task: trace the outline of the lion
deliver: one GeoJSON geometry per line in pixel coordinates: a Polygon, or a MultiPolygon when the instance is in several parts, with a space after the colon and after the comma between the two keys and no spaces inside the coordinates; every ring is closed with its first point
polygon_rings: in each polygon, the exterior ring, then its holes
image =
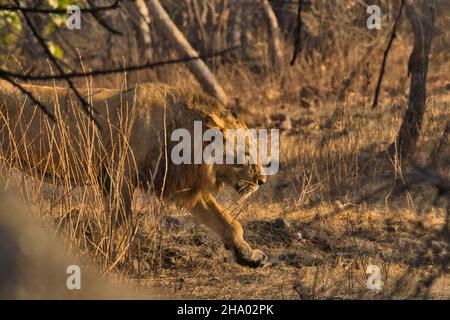
{"type": "Polygon", "coordinates": [[[81,100],[71,89],[67,88],[21,84],[54,118],[49,117],[22,90],[4,81],[0,81],[0,136],[4,158],[13,166],[26,173],[40,176],[49,183],[58,184],[64,182],[77,187],[93,183],[89,176],[93,174],[105,197],[105,209],[119,226],[131,216],[133,195],[137,188],[153,191],[162,201],[172,201],[186,209],[201,223],[213,231],[232,254],[238,264],[255,268],[266,264],[269,258],[261,250],[252,248],[245,240],[242,226],[230,213],[219,205],[215,197],[226,186],[233,187],[242,197],[246,197],[267,181],[260,161],[239,164],[202,163],[198,164],[174,164],[170,156],[176,142],[170,139],[172,132],[177,129],[186,129],[190,132],[194,132],[194,123],[200,121],[203,131],[210,129],[223,132],[227,129],[247,128],[244,122],[228,111],[214,98],[182,88],[156,83],[141,84],[129,89],[115,89],[77,90],[89,104],[89,108],[84,109],[81,100]],[[121,199],[112,205],[111,197],[117,193],[121,199]]]}

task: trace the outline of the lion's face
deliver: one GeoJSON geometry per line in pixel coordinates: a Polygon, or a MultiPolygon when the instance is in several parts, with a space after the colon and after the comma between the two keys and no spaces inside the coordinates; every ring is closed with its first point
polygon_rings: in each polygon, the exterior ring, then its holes
{"type": "Polygon", "coordinates": [[[224,141],[223,151],[225,160],[223,164],[215,164],[215,179],[218,186],[228,185],[245,198],[258,189],[259,186],[265,183],[267,179],[257,153],[258,148],[256,137],[249,132],[244,122],[229,113],[221,117],[211,114],[207,126],[211,129],[220,131],[224,141]],[[234,159],[230,163],[228,159],[234,159]]]}
{"type": "MultiPolygon", "coordinates": [[[[228,144],[228,139],[232,139],[234,148],[230,151],[225,145],[225,157],[235,159],[231,164],[223,164],[219,166],[216,176],[217,181],[222,182],[230,186],[241,196],[245,198],[258,189],[258,187],[266,182],[266,177],[263,173],[263,168],[256,153],[257,147],[255,137],[248,136],[244,139],[239,140],[236,136],[229,137],[225,133],[225,143],[228,144]]],[[[245,132],[246,127],[238,129],[245,129],[241,132],[245,132]]]]}
{"type": "Polygon", "coordinates": [[[248,197],[252,193],[258,189],[258,187],[266,182],[266,176],[262,174],[262,167],[258,164],[251,164],[247,163],[242,165],[236,164],[228,164],[219,165],[216,174],[216,180],[220,183],[228,185],[231,187],[243,197],[248,197]]]}

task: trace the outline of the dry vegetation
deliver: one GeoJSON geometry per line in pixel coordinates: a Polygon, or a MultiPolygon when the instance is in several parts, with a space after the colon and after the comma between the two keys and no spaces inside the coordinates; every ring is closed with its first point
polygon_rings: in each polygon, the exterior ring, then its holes
{"type": "MultiPolygon", "coordinates": [[[[2,176],[7,186],[19,189],[34,217],[53,227],[54,233],[63,235],[67,249],[95,263],[101,273],[118,275],[121,281],[143,289],[162,288],[173,298],[242,299],[392,299],[417,298],[450,299],[450,275],[443,265],[448,259],[449,240],[438,236],[441,229],[445,227],[446,201],[437,197],[437,190],[428,183],[407,183],[413,168],[409,163],[401,167],[384,151],[395,139],[406,107],[409,84],[407,65],[412,46],[410,28],[406,19],[402,20],[399,33],[391,50],[378,107],[371,110],[371,102],[380,62],[393,21],[387,17],[380,32],[365,29],[365,8],[356,1],[340,1],[332,8],[331,1],[311,1],[313,6],[304,12],[304,21],[310,35],[304,39],[305,47],[295,66],[288,67],[293,41],[288,35],[283,41],[285,65],[280,71],[271,70],[266,29],[257,23],[262,11],[255,5],[249,5],[254,14],[249,22],[247,57],[231,61],[210,60],[209,64],[239,112],[251,126],[282,128],[280,172],[245,203],[236,207],[234,193],[227,191],[219,200],[231,208],[243,224],[248,242],[269,254],[271,262],[268,266],[255,270],[236,265],[216,238],[182,209],[158,201],[154,195],[139,192],[135,195],[134,224],[124,238],[114,238],[109,225],[105,222],[100,192],[89,187],[74,188],[68,184],[59,187],[47,184],[36,178],[24,175],[4,164],[2,176]],[[378,265],[382,272],[383,290],[368,290],[366,270],[369,264],[378,265]],[[408,187],[401,187],[403,180],[408,187]]],[[[430,154],[438,143],[450,115],[449,36],[446,26],[450,23],[444,5],[437,19],[437,33],[430,62],[427,108],[424,124],[414,161],[426,166],[430,154]]],[[[147,71],[77,81],[79,88],[120,87],[143,81],[158,81],[198,88],[195,80],[181,64],[147,71]]],[[[107,65],[133,64],[140,59],[138,37],[128,37],[128,46],[121,44],[123,37],[111,37],[111,59],[93,59],[89,54],[101,49],[106,43],[87,41],[82,33],[73,36],[71,43],[78,47],[85,68],[107,65]]],[[[22,51],[5,59],[5,64],[18,70],[17,63],[26,69],[30,64],[26,54],[22,51]]],[[[183,21],[182,8],[187,2],[166,1],[176,22],[183,21]]],[[[176,54],[160,43],[153,59],[166,58],[176,54]]],[[[395,16],[395,1],[382,1],[387,15],[395,16]]],[[[432,169],[448,178],[449,167],[444,161],[432,169]]],[[[92,23],[92,27],[99,39],[108,39],[106,31],[92,23]]],[[[187,34],[193,28],[191,20],[178,26],[187,34]]],[[[445,161],[450,151],[450,144],[438,158],[445,161]]],[[[76,54],[65,58],[68,64],[80,58],[76,54]]],[[[296,14],[294,5],[282,9],[296,14]]],[[[47,71],[42,57],[42,65],[37,67],[47,71]]],[[[209,1],[219,7],[219,1],[209,1]]]]}

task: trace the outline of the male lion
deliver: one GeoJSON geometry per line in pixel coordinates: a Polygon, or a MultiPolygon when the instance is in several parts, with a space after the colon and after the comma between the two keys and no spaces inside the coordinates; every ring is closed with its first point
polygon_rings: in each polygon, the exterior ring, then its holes
{"type": "Polygon", "coordinates": [[[92,184],[90,176],[95,175],[96,181],[101,187],[106,199],[111,199],[113,195],[119,194],[120,201],[111,208],[112,201],[106,200],[108,213],[116,212],[116,220],[120,223],[130,216],[133,193],[137,187],[152,189],[162,199],[173,200],[191,212],[195,218],[216,233],[239,264],[258,268],[266,263],[268,257],[261,251],[253,248],[244,240],[242,226],[215,201],[214,194],[225,184],[232,186],[241,195],[246,196],[266,181],[260,163],[254,164],[185,164],[175,165],[170,158],[171,152],[176,143],[171,141],[171,134],[175,129],[184,128],[193,133],[194,121],[201,121],[204,131],[210,128],[220,131],[230,128],[245,128],[244,124],[220,107],[218,102],[213,98],[160,84],[143,84],[127,90],[114,89],[80,90],[85,100],[89,102],[96,125],[83,109],[80,101],[70,89],[54,87],[27,85],[22,84],[23,88],[32,94],[54,117],[54,122],[19,89],[4,81],[0,81],[0,136],[4,158],[12,165],[27,173],[37,174],[50,183],[69,183],[74,186],[92,184]]]}

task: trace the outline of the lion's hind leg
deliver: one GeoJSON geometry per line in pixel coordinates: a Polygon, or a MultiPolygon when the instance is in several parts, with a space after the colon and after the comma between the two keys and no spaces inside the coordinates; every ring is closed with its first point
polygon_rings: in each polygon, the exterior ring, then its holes
{"type": "Polygon", "coordinates": [[[113,183],[110,175],[106,173],[102,173],[99,179],[99,183],[103,196],[103,202],[105,214],[109,219],[109,221],[114,228],[125,228],[129,223],[132,216],[132,207],[133,195],[135,190],[135,186],[124,178],[118,186],[117,183],[113,183]]]}
{"type": "Polygon", "coordinates": [[[239,222],[235,219],[218,204],[212,196],[211,196],[206,199],[201,199],[191,208],[190,212],[198,221],[206,226],[219,236],[226,248],[232,252],[237,263],[254,268],[262,266],[268,261],[267,256],[260,250],[251,248],[249,244],[244,240],[242,227],[239,222]]]}

